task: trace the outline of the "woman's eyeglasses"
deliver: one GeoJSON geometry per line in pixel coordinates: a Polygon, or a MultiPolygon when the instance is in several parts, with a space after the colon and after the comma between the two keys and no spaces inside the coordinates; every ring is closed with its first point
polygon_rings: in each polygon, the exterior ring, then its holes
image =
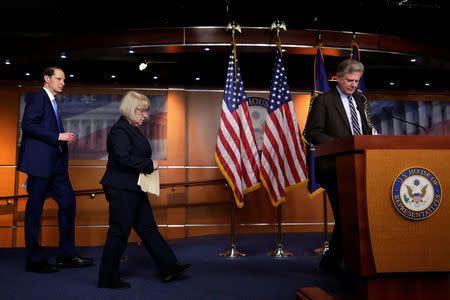
{"type": "Polygon", "coordinates": [[[137,109],[140,113],[144,114],[148,114],[150,112],[148,110],[144,109],[136,108],[136,111],[137,109]]]}

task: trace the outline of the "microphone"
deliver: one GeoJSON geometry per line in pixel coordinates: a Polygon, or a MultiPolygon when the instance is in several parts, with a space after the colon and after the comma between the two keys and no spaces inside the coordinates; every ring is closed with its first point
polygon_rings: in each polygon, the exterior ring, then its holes
{"type": "Polygon", "coordinates": [[[424,130],[426,134],[426,136],[428,136],[428,132],[426,128],[418,124],[407,121],[397,117],[393,115],[392,111],[385,107],[382,107],[382,110],[387,113],[389,113],[392,117],[393,118],[400,121],[413,125],[420,128],[424,130]]]}

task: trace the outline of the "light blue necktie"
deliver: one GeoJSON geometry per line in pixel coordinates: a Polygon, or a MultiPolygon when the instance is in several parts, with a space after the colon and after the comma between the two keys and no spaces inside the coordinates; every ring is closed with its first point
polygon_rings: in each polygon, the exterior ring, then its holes
{"type": "MultiPolygon", "coordinates": [[[[56,100],[54,99],[50,100],[52,101],[55,114],[57,122],[58,128],[58,132],[60,133],[62,132],[62,128],[61,128],[59,116],[56,100]]],[[[61,152],[62,152],[62,147],[60,144],[58,147],[61,152]]]]}
{"type": "Polygon", "coordinates": [[[55,99],[50,100],[52,101],[55,114],[57,122],[59,134],[60,132],[61,134],[62,130],[59,117],[58,109],[57,104],[55,99]]]}

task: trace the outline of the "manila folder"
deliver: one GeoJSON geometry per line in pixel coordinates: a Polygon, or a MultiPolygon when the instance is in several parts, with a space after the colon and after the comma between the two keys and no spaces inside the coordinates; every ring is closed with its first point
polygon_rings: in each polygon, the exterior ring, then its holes
{"type": "Polygon", "coordinates": [[[148,174],[140,173],[139,177],[138,182],[137,184],[141,187],[142,191],[153,194],[157,196],[161,195],[160,194],[160,185],[159,174],[159,170],[156,170],[150,174],[148,174]]]}

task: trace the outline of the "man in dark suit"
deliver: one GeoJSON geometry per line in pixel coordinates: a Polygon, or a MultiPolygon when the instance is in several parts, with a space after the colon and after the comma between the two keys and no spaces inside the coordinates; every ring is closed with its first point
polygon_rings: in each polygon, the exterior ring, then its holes
{"type": "Polygon", "coordinates": [[[26,205],[25,216],[26,271],[40,273],[47,273],[56,272],[57,268],[72,267],[82,267],[92,265],[92,259],[79,256],[75,250],[74,222],[76,206],[74,193],[68,176],[68,148],[67,144],[76,142],[75,133],[65,132],[58,113],[55,95],[62,92],[65,84],[65,76],[63,70],[58,67],[49,67],[44,70],[43,77],[44,82],[43,89],[28,96],[22,119],[22,139],[19,151],[18,170],[28,175],[27,182],[27,190],[29,197],[26,205]],[[45,259],[39,244],[41,216],[44,203],[47,193],[58,203],[58,220],[60,241],[56,265],[51,264],[45,259]]]}
{"type": "MultiPolygon", "coordinates": [[[[321,95],[314,100],[311,110],[308,116],[304,132],[305,138],[314,145],[325,143],[346,136],[365,134],[371,134],[371,129],[368,124],[364,109],[364,99],[355,92],[364,70],[363,66],[360,62],[348,59],[339,64],[337,70],[337,84],[336,88],[332,87],[328,92],[321,95]]],[[[345,199],[339,199],[336,172],[336,163],[334,158],[326,157],[321,157],[316,160],[316,167],[317,181],[326,191],[333,211],[335,222],[332,237],[330,241],[329,249],[322,258],[320,264],[321,268],[335,271],[340,270],[344,254],[342,242],[341,221],[339,201],[345,199]]]]}

